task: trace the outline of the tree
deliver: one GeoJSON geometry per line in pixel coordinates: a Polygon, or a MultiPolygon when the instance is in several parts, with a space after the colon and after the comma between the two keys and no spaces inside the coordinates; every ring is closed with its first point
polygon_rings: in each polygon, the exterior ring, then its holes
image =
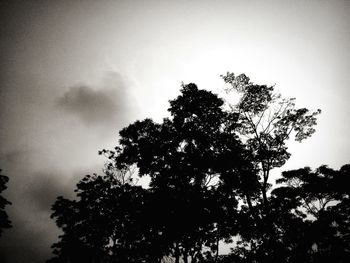
{"type": "MultiPolygon", "coordinates": [[[[276,242],[276,227],[273,222],[277,219],[273,213],[268,192],[271,186],[269,182],[270,173],[273,168],[282,166],[290,157],[286,144],[289,138],[294,135],[295,140],[300,142],[309,137],[315,132],[316,118],[321,111],[310,112],[307,108],[296,108],[294,98],[290,99],[282,98],[280,94],[274,92],[274,86],[260,85],[252,83],[249,78],[245,74],[237,75],[228,72],[226,75],[222,75],[223,80],[231,86],[227,90],[228,93],[236,92],[240,97],[237,105],[229,105],[232,112],[237,114],[238,131],[247,149],[251,151],[253,156],[252,161],[258,170],[256,180],[259,185],[260,191],[260,195],[253,195],[247,194],[245,197],[248,208],[242,207],[243,217],[249,212],[252,216],[243,220],[244,224],[241,228],[240,236],[243,240],[244,246],[255,247],[262,243],[269,252],[266,260],[272,263],[272,260],[280,251],[276,242]]],[[[259,256],[264,259],[264,254],[259,256]]]]}
{"type": "Polygon", "coordinates": [[[249,151],[245,150],[235,131],[235,123],[236,115],[224,111],[223,106],[224,101],[209,91],[199,90],[195,84],[189,84],[183,86],[179,97],[171,101],[169,110],[172,117],[163,120],[161,124],[155,123],[149,119],[137,121],[120,131],[120,145],[113,151],[108,151],[111,166],[115,165],[119,169],[132,165],[137,165],[139,172],[139,176],[149,175],[151,179],[150,187],[153,193],[166,203],[165,207],[159,206],[163,215],[169,215],[164,222],[162,233],[168,240],[168,250],[178,263],[181,257],[186,263],[189,257],[194,263],[204,257],[203,251],[204,245],[214,252],[218,250],[218,242],[223,236],[222,228],[227,227],[221,223],[228,219],[218,215],[228,214],[232,217],[238,204],[237,194],[252,190],[255,184],[248,184],[250,179],[255,177],[254,168],[251,164],[249,151]],[[222,194],[226,198],[216,198],[222,194]]]}
{"type": "Polygon", "coordinates": [[[47,262],[151,262],[146,261],[150,253],[146,252],[149,248],[149,239],[145,230],[143,206],[146,198],[146,194],[145,190],[138,186],[134,186],[129,183],[122,184],[120,180],[124,175],[115,176],[108,174],[104,176],[94,175],[86,175],[77,185],[76,191],[78,200],[70,200],[59,196],[51,209],[54,211],[51,217],[55,219],[57,224],[63,231],[59,242],[53,245],[55,257],[47,262]]]}
{"type": "MultiPolygon", "coordinates": [[[[9,228],[11,227],[11,223],[5,210],[5,208],[6,206],[11,204],[9,201],[2,196],[0,194],[0,237],[4,228],[9,228]]],[[[9,180],[9,179],[7,176],[3,175],[0,174],[0,193],[1,193],[8,188],[7,187],[6,185],[9,180]]],[[[1,170],[0,168],[0,172],[1,174],[1,170]]]]}
{"type": "Polygon", "coordinates": [[[350,164],[342,166],[339,170],[332,169],[324,165],[313,171],[308,167],[300,169],[283,172],[281,179],[277,180],[277,183],[285,185],[272,191],[274,195],[282,195],[277,192],[288,191],[295,201],[294,212],[301,218],[305,218],[308,226],[304,232],[309,251],[311,251],[311,257],[317,261],[348,262],[350,259],[350,208],[349,204],[350,196],[350,192],[348,188],[350,181],[350,164]]]}
{"type": "Polygon", "coordinates": [[[271,170],[276,167],[280,167],[289,159],[290,154],[287,150],[286,142],[294,131],[294,137],[296,141],[300,142],[309,137],[315,132],[316,116],[322,111],[320,110],[313,112],[305,108],[296,108],[294,98],[288,99],[282,98],[280,94],[274,92],[274,86],[260,85],[250,82],[250,78],[243,74],[237,76],[233,73],[227,72],[226,75],[222,75],[223,80],[230,85],[228,92],[236,91],[240,96],[239,102],[235,105],[231,105],[232,111],[237,112],[240,125],[240,134],[245,138],[247,147],[253,151],[255,161],[259,166],[260,170],[259,175],[259,179],[261,183],[261,191],[265,207],[268,207],[267,193],[269,186],[268,180],[271,170]]]}

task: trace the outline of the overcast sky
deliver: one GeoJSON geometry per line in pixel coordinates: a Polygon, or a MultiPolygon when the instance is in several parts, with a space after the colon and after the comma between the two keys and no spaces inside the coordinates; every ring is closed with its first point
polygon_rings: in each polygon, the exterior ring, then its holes
{"type": "Polygon", "coordinates": [[[52,243],[57,240],[59,232],[50,218],[50,207],[58,195],[72,196],[75,183],[85,174],[101,171],[105,160],[97,155],[98,150],[116,145],[118,130],[134,120],[149,117],[159,120],[167,114],[168,101],[178,95],[181,83],[195,82],[201,88],[220,93],[226,85],[219,76],[227,71],[247,74],[254,83],[274,85],[285,97],[296,97],[299,106],[322,110],[315,135],[304,143],[290,143],[292,156],[283,169],[289,169],[326,164],[336,168],[350,161],[349,117],[350,113],[349,94],[350,72],[350,1],[310,1],[163,1],[1,1],[0,52],[0,169],[11,179],[4,194],[13,204],[7,210],[14,227],[5,231],[0,240],[0,252],[3,262],[41,262],[50,257],[52,243]]]}

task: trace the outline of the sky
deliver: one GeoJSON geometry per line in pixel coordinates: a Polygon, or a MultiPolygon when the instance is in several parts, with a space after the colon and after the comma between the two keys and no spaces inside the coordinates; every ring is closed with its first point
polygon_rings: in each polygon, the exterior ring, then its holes
{"type": "Polygon", "coordinates": [[[194,82],[201,88],[220,94],[226,86],[220,76],[228,71],[238,74],[245,73],[255,83],[273,85],[284,97],[295,97],[298,106],[322,110],[314,136],[303,143],[289,142],[291,157],[282,170],[294,169],[306,166],[316,167],[325,164],[337,169],[350,161],[349,117],[350,113],[350,71],[350,0],[261,1],[208,1],[204,0],[152,1],[55,1],[49,0],[25,1],[0,1],[0,170],[9,177],[8,189],[2,193],[13,204],[6,208],[13,225],[12,229],[6,230],[0,238],[0,262],[43,262],[51,256],[51,245],[60,233],[50,215],[50,208],[58,195],[72,198],[75,185],[85,174],[101,173],[105,159],[97,154],[99,150],[117,145],[119,130],[135,120],[150,117],[157,121],[167,116],[168,101],[178,95],[182,83],[194,82]]]}

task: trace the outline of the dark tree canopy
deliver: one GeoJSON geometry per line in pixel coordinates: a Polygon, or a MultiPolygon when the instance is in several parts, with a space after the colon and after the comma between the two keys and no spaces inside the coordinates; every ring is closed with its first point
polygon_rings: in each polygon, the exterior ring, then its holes
{"type": "MultiPolygon", "coordinates": [[[[10,202],[1,195],[0,196],[0,237],[4,228],[9,228],[11,227],[11,223],[5,210],[5,208],[6,206],[11,204],[10,202]]],[[[9,179],[7,176],[3,175],[1,175],[1,171],[2,171],[0,168],[0,195],[5,189],[6,191],[7,187],[6,185],[9,180],[9,179]]]]}
{"type": "Polygon", "coordinates": [[[223,220],[217,216],[225,212],[234,213],[238,201],[235,196],[237,191],[241,191],[241,185],[254,176],[254,168],[249,159],[249,152],[245,150],[239,138],[234,132],[234,122],[236,116],[224,111],[222,106],[224,102],[213,93],[198,89],[194,83],[182,87],[182,94],[176,99],[171,101],[169,110],[172,117],[158,124],[149,119],[133,123],[120,132],[120,145],[115,152],[109,152],[109,159],[120,168],[124,166],[137,165],[140,176],[147,175],[151,177],[150,190],[166,204],[164,214],[172,214],[165,223],[163,233],[168,236],[169,244],[168,252],[177,259],[190,257],[194,261],[203,258],[202,251],[205,246],[216,252],[218,240],[221,238],[219,221],[223,220]],[[218,191],[222,191],[228,197],[219,204],[218,191]],[[220,208],[226,210],[220,212],[220,208]]]}
{"type": "Polygon", "coordinates": [[[183,85],[179,96],[170,102],[169,112],[171,116],[158,123],[150,119],[134,122],[120,131],[119,144],[112,150],[103,150],[99,152],[108,158],[103,175],[86,176],[77,184],[75,201],[59,197],[53,206],[52,217],[63,231],[59,241],[53,246],[55,257],[48,262],[159,262],[170,257],[175,263],[184,262],[320,262],[325,259],[329,262],[348,262],[350,249],[349,242],[350,223],[349,212],[350,195],[348,189],[350,166],[346,165],[337,170],[322,166],[313,171],[309,168],[305,168],[283,172],[276,185],[269,184],[270,170],[282,166],[290,156],[286,143],[292,135],[296,141],[303,141],[315,132],[316,118],[320,111],[312,112],[305,108],[296,108],[294,99],[285,99],[274,93],[274,87],[254,84],[244,74],[237,76],[229,72],[223,78],[230,86],[229,91],[236,91],[240,96],[239,103],[228,108],[224,100],[209,91],[201,90],[194,84],[183,85]],[[234,242],[233,252],[225,256],[219,254],[219,241],[234,242]],[[148,187],[138,186],[133,179],[149,175],[150,183],[148,187]]]}
{"type": "Polygon", "coordinates": [[[53,246],[56,257],[48,262],[145,262],[147,258],[152,256],[145,253],[150,247],[150,238],[153,233],[148,233],[149,229],[144,226],[148,219],[147,211],[143,209],[147,205],[147,192],[139,186],[135,186],[128,183],[122,184],[119,177],[108,175],[104,176],[92,175],[94,176],[87,175],[78,183],[76,188],[77,200],[69,200],[59,196],[53,207],[53,211],[52,218],[55,218],[57,225],[65,232],[60,236],[61,240],[53,246]]]}

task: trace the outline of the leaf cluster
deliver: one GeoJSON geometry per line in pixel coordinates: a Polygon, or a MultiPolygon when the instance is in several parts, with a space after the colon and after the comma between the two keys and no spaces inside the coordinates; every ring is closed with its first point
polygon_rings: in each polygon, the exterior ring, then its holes
{"type": "MultiPolygon", "coordinates": [[[[6,212],[5,209],[6,206],[12,204],[8,200],[1,195],[0,196],[0,237],[4,228],[10,228],[11,226],[11,221],[10,221],[6,212]]],[[[8,183],[9,179],[7,176],[3,175],[0,174],[0,195],[4,190],[8,189],[7,188],[6,184],[8,183]]],[[[1,174],[1,170],[0,168],[0,172],[1,174]]]]}

